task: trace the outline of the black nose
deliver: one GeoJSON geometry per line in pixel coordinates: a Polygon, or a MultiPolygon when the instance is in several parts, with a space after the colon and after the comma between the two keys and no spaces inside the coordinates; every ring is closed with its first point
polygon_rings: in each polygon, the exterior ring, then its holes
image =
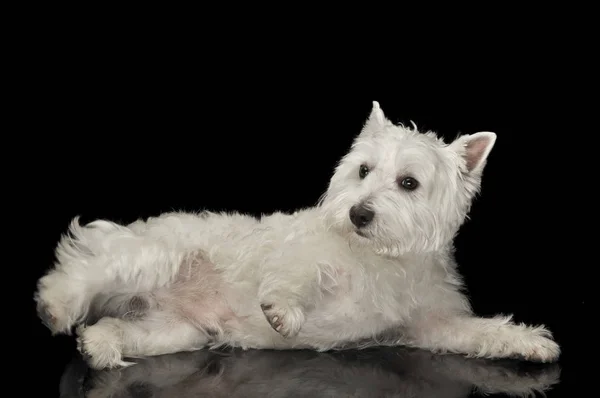
{"type": "Polygon", "coordinates": [[[373,220],[375,213],[371,210],[362,205],[356,205],[351,207],[349,214],[351,222],[358,228],[362,228],[366,226],[373,220]]]}

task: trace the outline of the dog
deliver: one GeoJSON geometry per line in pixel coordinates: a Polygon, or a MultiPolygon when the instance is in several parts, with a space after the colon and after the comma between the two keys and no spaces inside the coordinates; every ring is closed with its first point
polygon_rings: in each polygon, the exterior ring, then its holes
{"type": "Polygon", "coordinates": [[[467,217],[475,196],[480,192],[483,172],[497,135],[488,131],[461,135],[447,143],[435,133],[391,122],[374,100],[370,114],[346,155],[336,165],[328,186],[316,206],[288,213],[278,212],[259,218],[234,212],[171,212],[122,225],[103,219],[81,225],[77,216],[57,245],[55,266],[39,279],[34,298],[39,316],[53,335],[77,333],[78,347],[93,369],[129,366],[135,358],[226,346],[247,349],[307,349],[320,351],[337,350],[361,341],[364,347],[381,344],[378,336],[395,334],[391,344],[489,359],[518,357],[528,361],[553,362],[560,356],[560,348],[545,325],[532,326],[514,323],[511,316],[477,317],[471,308],[454,256],[454,238],[467,217]]]}

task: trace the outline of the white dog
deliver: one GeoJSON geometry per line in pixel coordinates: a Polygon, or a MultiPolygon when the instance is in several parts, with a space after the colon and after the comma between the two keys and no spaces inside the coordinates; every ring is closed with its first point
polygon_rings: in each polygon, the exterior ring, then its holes
{"type": "Polygon", "coordinates": [[[76,325],[80,349],[94,369],[130,365],[123,359],[223,346],[263,349],[340,349],[361,341],[363,346],[379,344],[378,335],[395,333],[394,344],[489,358],[515,357],[544,362],[557,360],[560,350],[547,328],[513,324],[510,317],[481,318],[473,315],[453,258],[453,240],[468,213],[474,196],[478,193],[486,160],[496,140],[495,133],[483,132],[461,136],[447,144],[435,135],[395,125],[386,118],[376,101],[370,116],[348,154],[341,160],[319,205],[290,214],[277,213],[258,219],[242,214],[170,213],[124,226],[100,219],[81,227],[76,218],[56,249],[56,267],[40,279],[35,297],[40,316],[53,333],[68,333],[76,325]]]}

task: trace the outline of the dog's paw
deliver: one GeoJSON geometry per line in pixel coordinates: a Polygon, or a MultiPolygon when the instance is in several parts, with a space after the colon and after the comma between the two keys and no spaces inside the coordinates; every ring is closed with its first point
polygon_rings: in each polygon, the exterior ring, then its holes
{"type": "Polygon", "coordinates": [[[122,341],[117,326],[102,320],[96,324],[88,327],[81,325],[77,328],[77,348],[90,367],[98,370],[129,366],[135,364],[130,362],[126,362],[122,360],[122,341]]]}
{"type": "Polygon", "coordinates": [[[71,324],[69,321],[65,310],[59,306],[53,305],[42,300],[36,296],[37,308],[36,306],[37,314],[41,321],[50,331],[52,335],[59,334],[59,333],[70,334],[71,324]]]}
{"type": "Polygon", "coordinates": [[[77,300],[73,295],[73,290],[69,289],[68,283],[60,273],[54,272],[41,278],[38,284],[38,289],[34,297],[36,304],[37,315],[45,326],[48,327],[53,335],[60,334],[65,334],[70,335],[72,326],[76,324],[81,319],[81,312],[77,300]]]}
{"type": "Polygon", "coordinates": [[[536,336],[529,341],[526,341],[524,349],[519,354],[527,361],[547,363],[556,361],[559,358],[561,350],[558,344],[550,338],[542,336],[536,336]]]}
{"type": "Polygon", "coordinates": [[[532,362],[548,363],[557,361],[561,351],[559,345],[553,340],[549,331],[544,326],[535,327],[520,325],[514,325],[500,342],[503,344],[496,346],[499,350],[492,357],[506,357],[519,359],[532,362]]]}
{"type": "Polygon", "coordinates": [[[286,306],[267,303],[261,303],[261,308],[267,320],[273,329],[284,337],[293,337],[298,334],[304,322],[305,318],[304,314],[301,308],[297,307],[286,306]]]}

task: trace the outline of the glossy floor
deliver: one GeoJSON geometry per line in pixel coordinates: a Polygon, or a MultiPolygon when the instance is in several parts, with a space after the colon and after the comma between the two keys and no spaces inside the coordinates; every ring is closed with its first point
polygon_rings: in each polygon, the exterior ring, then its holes
{"type": "Polygon", "coordinates": [[[60,382],[61,397],[119,398],[132,397],[229,397],[368,397],[461,398],[481,396],[527,396],[531,394],[550,397],[564,396],[557,388],[561,382],[561,369],[559,364],[542,365],[516,361],[491,361],[466,358],[454,355],[434,355],[425,351],[388,347],[367,350],[330,353],[319,353],[308,351],[201,351],[169,355],[138,360],[136,365],[118,370],[92,371],[78,355],[67,367],[60,382]]]}

